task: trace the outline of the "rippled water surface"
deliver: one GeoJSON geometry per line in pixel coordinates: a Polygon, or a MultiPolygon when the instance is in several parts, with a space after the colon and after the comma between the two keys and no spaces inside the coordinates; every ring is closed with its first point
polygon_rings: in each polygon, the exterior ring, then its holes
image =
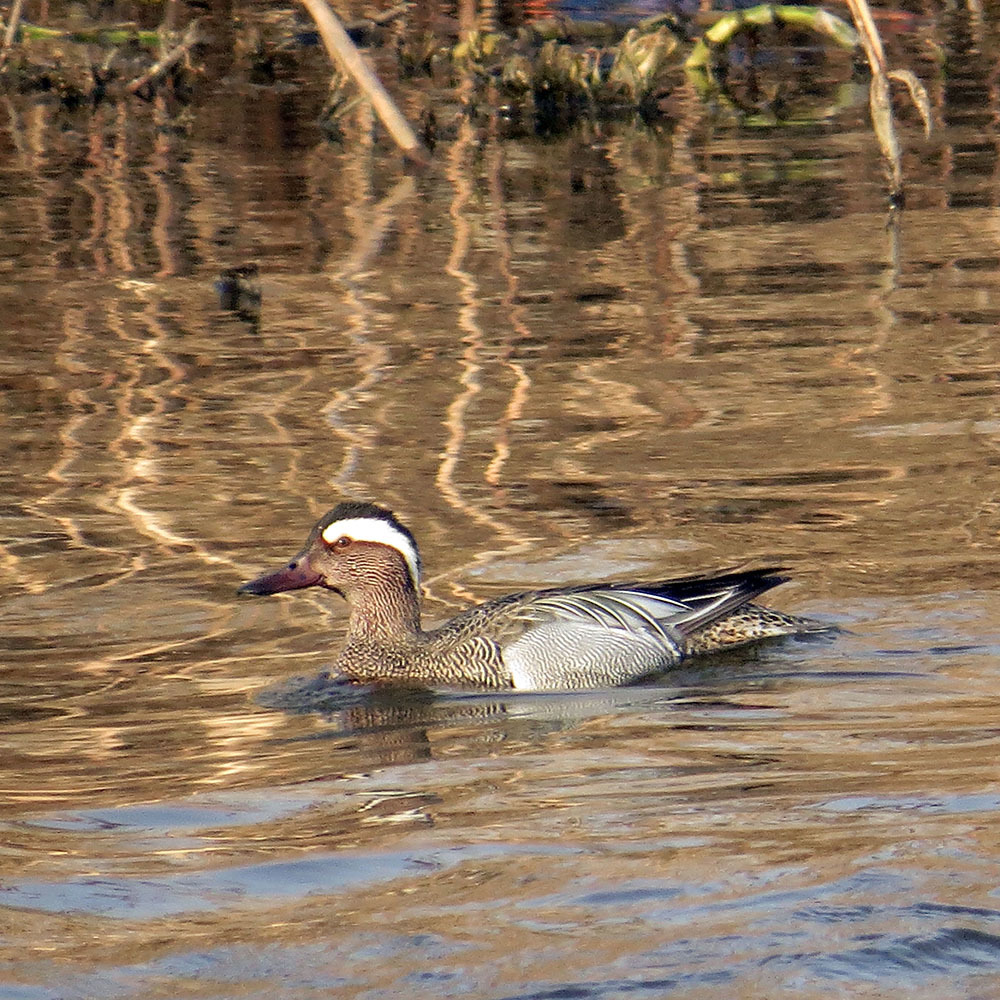
{"type": "Polygon", "coordinates": [[[810,111],[785,124],[738,120],[681,87],[660,129],[620,122],[540,139],[505,139],[444,112],[432,169],[412,177],[360,114],[333,145],[313,125],[319,94],[291,84],[247,90],[233,77],[205,96],[225,113],[177,118],[163,103],[62,111],[52,103],[8,100],[3,122],[0,395],[0,998],[475,996],[485,998],[1000,996],[1000,597],[997,590],[1000,464],[1000,225],[996,178],[998,105],[990,21],[954,10],[938,19],[881,17],[891,52],[927,80],[937,131],[927,140],[904,112],[909,204],[897,228],[886,227],[884,184],[863,93],[837,61],[810,111]],[[836,636],[766,646],[691,665],[642,688],[547,696],[349,695],[318,680],[343,632],[343,608],[331,594],[237,599],[236,585],[296,553],[313,519],[345,496],[392,505],[422,542],[430,620],[511,589],[779,561],[793,576],[771,603],[842,625],[836,636]],[[259,316],[222,309],[213,284],[221,269],[257,260],[264,290],[259,316]]]}

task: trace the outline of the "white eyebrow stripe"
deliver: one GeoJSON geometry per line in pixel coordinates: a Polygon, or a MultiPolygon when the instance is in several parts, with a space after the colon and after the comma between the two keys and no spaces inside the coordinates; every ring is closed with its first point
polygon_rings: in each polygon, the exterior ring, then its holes
{"type": "Polygon", "coordinates": [[[413,544],[405,534],[388,521],[377,518],[360,517],[343,519],[333,522],[323,529],[322,536],[325,542],[332,545],[341,537],[346,536],[356,541],[363,541],[385,545],[397,550],[406,562],[414,587],[419,591],[420,584],[419,557],[413,544]]]}

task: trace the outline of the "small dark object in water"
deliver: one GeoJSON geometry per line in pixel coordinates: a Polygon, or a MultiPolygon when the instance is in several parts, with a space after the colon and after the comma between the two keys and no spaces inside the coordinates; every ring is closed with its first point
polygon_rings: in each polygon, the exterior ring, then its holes
{"type": "Polygon", "coordinates": [[[235,313],[244,319],[256,321],[259,317],[262,297],[258,266],[255,262],[224,269],[215,283],[215,287],[220,299],[220,308],[235,313]]]}

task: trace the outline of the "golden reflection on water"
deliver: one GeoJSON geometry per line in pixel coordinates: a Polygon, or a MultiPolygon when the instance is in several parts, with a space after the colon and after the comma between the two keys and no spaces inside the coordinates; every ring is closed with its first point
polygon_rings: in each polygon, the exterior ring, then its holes
{"type": "MultiPolygon", "coordinates": [[[[886,230],[868,135],[844,120],[795,132],[711,127],[692,96],[666,134],[621,124],[543,141],[503,142],[464,119],[421,177],[402,177],[360,114],[345,145],[288,154],[277,128],[255,146],[199,119],[186,132],[114,107],[61,132],[53,107],[13,111],[6,128],[23,194],[4,206],[20,252],[8,258],[2,453],[6,493],[1,560],[0,953],[18,984],[62,983],[68,995],[106,995],[111,980],[142,996],[207,995],[206,969],[229,966],[233,994],[252,981],[284,984],[285,995],[433,992],[446,982],[487,995],[517,995],[523,984],[599,983],[690,976],[690,997],[717,981],[755,992],[859,968],[858,939],[869,934],[912,961],[911,942],[959,927],[996,931],[996,708],[997,234],[990,177],[980,178],[985,207],[951,208],[942,189],[968,196],[971,177],[916,164],[911,204],[897,232],[886,230]],[[650,689],[555,699],[425,699],[344,704],[309,688],[342,628],[335,599],[309,593],[268,601],[236,600],[237,583],[296,552],[314,516],[344,496],[366,496],[395,506],[423,543],[431,618],[503,590],[605,577],[677,574],[759,559],[788,563],[796,582],[774,595],[780,607],[826,615],[854,630],[825,644],[791,644],[689,670],[650,689]],[[254,256],[261,264],[264,303],[256,323],[220,311],[211,284],[220,269],[254,256]]],[[[971,976],[959,945],[942,960],[948,976],[971,976]]],[[[982,975],[993,987],[999,962],[986,940],[982,975]]],[[[281,111],[266,97],[258,110],[273,126],[281,111]]],[[[933,991],[932,974],[907,986],[933,991]]]]}

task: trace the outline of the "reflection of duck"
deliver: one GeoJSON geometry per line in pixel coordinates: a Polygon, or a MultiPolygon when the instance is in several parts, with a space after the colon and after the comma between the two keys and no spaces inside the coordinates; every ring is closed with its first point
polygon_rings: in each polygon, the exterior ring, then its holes
{"type": "Polygon", "coordinates": [[[313,528],[302,551],[287,566],[240,586],[241,593],[264,595],[318,585],[341,594],[351,604],[347,640],[334,667],[350,680],[403,685],[456,685],[488,689],[576,689],[625,684],[668,669],[690,655],[711,652],[769,637],[826,630],[820,622],[776,612],[750,603],[753,598],[784,581],[773,568],[634,584],[610,583],[524,592],[501,597],[470,609],[436,629],[424,632],[420,624],[420,558],[413,535],[386,509],[367,503],[345,502],[326,514],[313,528]]]}

